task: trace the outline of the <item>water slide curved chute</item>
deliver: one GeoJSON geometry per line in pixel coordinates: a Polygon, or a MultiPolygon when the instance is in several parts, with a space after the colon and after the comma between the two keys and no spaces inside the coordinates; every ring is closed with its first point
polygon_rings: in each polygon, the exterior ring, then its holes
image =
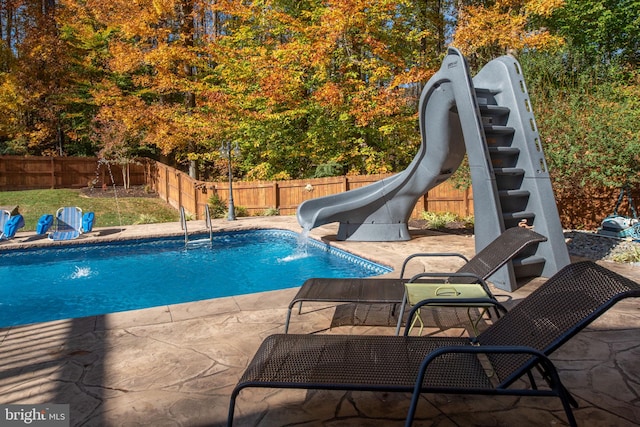
{"type": "Polygon", "coordinates": [[[372,241],[396,241],[411,240],[407,224],[417,200],[431,189],[449,178],[462,162],[465,152],[465,147],[460,120],[455,107],[455,92],[460,90],[458,86],[463,85],[467,91],[472,87],[464,59],[458,51],[451,48],[440,69],[428,82],[422,92],[419,104],[419,117],[421,144],[416,156],[404,171],[364,187],[333,195],[307,200],[298,207],[296,218],[305,231],[329,223],[340,222],[337,240],[372,241]]]}

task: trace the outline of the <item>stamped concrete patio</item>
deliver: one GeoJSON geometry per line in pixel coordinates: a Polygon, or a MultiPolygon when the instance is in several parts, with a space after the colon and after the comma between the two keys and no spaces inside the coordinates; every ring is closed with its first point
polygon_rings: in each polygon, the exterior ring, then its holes
{"type": "MultiPolygon", "coordinates": [[[[0,404],[70,403],[72,426],[225,426],[230,393],[261,341],[269,334],[283,332],[286,309],[296,288],[90,317],[0,329],[0,404]]],[[[562,379],[581,405],[574,413],[581,426],[634,426],[640,424],[640,307],[638,299],[622,302],[552,355],[562,379]]],[[[407,394],[258,389],[247,389],[240,394],[236,412],[236,425],[241,426],[402,426],[410,400],[407,394]]],[[[440,395],[423,395],[415,425],[436,426],[516,426],[566,425],[566,419],[558,399],[440,395]]],[[[293,315],[290,333],[392,334],[394,321],[388,307],[307,304],[301,316],[293,315]]],[[[411,242],[364,243],[335,241],[335,225],[313,229],[311,236],[390,267],[398,269],[407,254],[425,251],[458,251],[473,256],[473,237],[415,230],[411,242]]],[[[76,242],[180,234],[179,223],[96,230],[76,242]]],[[[300,230],[293,216],[214,221],[214,229],[269,228],[300,230]]],[[[454,313],[436,311],[427,333],[465,334],[464,324],[454,313]],[[455,326],[442,331],[439,325],[455,326]]],[[[49,245],[53,243],[29,233],[19,233],[16,239],[0,244],[0,251],[24,245],[49,245]]],[[[495,291],[507,305],[517,303],[544,280],[536,279],[512,293],[495,291]]],[[[640,267],[603,263],[607,267],[640,282],[640,267]]],[[[188,228],[204,230],[203,223],[191,222],[188,228]]],[[[443,261],[436,269],[450,267],[443,261]]],[[[217,278],[208,278],[214,287],[217,278]]]]}

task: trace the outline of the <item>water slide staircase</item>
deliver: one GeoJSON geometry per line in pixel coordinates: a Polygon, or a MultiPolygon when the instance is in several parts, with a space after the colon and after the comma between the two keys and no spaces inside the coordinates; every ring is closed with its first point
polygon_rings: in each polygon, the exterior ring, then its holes
{"type": "Polygon", "coordinates": [[[506,229],[522,225],[533,226],[535,231],[546,236],[548,240],[511,262],[491,277],[491,281],[499,288],[510,291],[515,290],[519,279],[532,276],[550,276],[570,262],[546,163],[520,64],[512,56],[504,56],[489,62],[472,80],[464,57],[458,50],[450,48],[439,71],[431,78],[423,90],[419,106],[419,117],[422,142],[418,152],[406,170],[365,187],[338,194],[307,200],[298,207],[297,215],[300,225],[306,230],[332,222],[340,222],[337,239],[360,241],[398,241],[411,239],[407,223],[418,198],[450,177],[467,154],[473,189],[476,251],[481,250],[506,229]]]}

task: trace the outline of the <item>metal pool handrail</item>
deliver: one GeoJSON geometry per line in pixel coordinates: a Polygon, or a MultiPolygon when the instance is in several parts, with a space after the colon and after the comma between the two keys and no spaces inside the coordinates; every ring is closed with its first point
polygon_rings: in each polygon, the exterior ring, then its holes
{"type": "MultiPolygon", "coordinates": [[[[205,225],[209,232],[209,240],[211,244],[213,240],[213,229],[209,205],[205,205],[204,211],[205,217],[205,225]]],[[[189,238],[188,234],[187,225],[186,215],[184,207],[180,206],[180,219],[181,227],[185,234],[185,246],[187,246],[189,242],[189,238]]]]}
{"type": "Polygon", "coordinates": [[[205,205],[204,211],[205,213],[205,224],[209,231],[209,239],[211,243],[213,239],[213,230],[212,226],[210,210],[209,205],[205,205]]]}
{"type": "Polygon", "coordinates": [[[188,234],[186,220],[185,210],[183,206],[180,206],[180,221],[182,230],[184,230],[185,236],[185,247],[188,243],[188,234]]]}

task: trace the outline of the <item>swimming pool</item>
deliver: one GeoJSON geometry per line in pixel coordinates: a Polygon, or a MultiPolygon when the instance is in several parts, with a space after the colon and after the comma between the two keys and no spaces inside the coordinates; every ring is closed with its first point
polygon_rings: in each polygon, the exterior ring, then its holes
{"type": "Polygon", "coordinates": [[[299,234],[283,230],[251,230],[215,234],[211,243],[208,238],[202,243],[185,248],[184,237],[151,239],[84,245],[70,245],[61,247],[2,251],[0,257],[0,327],[101,314],[300,286],[309,277],[366,277],[392,271],[385,267],[311,239],[301,245],[299,234]]]}

